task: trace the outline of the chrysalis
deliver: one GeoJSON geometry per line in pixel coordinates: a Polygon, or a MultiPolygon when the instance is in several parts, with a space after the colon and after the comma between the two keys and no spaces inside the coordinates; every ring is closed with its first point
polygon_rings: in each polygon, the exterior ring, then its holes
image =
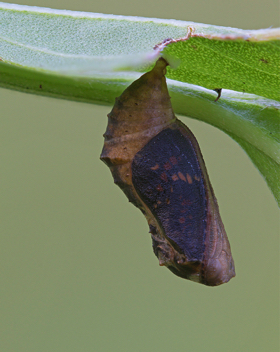
{"type": "Polygon", "coordinates": [[[167,88],[165,77],[167,62],[163,59],[159,59],[153,69],[131,84],[115,102],[113,109],[108,115],[108,126],[104,135],[105,141],[101,158],[109,167],[116,183],[124,192],[130,201],[143,212],[148,222],[152,239],[154,253],[158,257],[160,265],[168,267],[177,276],[207,285],[214,286],[227,282],[235,275],[234,265],[228,240],[219,212],[218,205],[205,166],[198,143],[189,129],[180,121],[176,117],[173,112],[167,88]]]}

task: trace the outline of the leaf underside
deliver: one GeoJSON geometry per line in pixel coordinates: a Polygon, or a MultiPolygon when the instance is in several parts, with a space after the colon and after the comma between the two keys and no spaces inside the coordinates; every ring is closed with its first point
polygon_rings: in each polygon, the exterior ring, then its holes
{"type": "Polygon", "coordinates": [[[280,123],[280,87],[279,83],[280,57],[280,29],[272,29],[251,31],[179,21],[74,12],[7,4],[0,2],[0,87],[8,88],[36,94],[92,103],[112,105],[115,97],[120,95],[124,89],[144,71],[161,55],[167,59],[171,66],[167,71],[169,89],[175,112],[212,124],[230,135],[247,153],[261,173],[280,204],[279,176],[280,172],[280,133],[279,129],[280,123]],[[221,98],[215,103],[217,93],[210,90],[223,88],[221,98]]]}

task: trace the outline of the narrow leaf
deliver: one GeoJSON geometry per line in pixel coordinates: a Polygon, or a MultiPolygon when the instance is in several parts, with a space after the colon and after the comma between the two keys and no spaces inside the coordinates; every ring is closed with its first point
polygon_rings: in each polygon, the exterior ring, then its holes
{"type": "Polygon", "coordinates": [[[175,112],[210,123],[224,131],[239,143],[262,173],[275,195],[279,192],[278,169],[280,161],[279,112],[280,89],[279,82],[280,56],[280,29],[248,31],[181,21],[75,12],[0,3],[0,86],[36,94],[101,104],[113,104],[114,99],[134,80],[141,74],[132,71],[145,71],[161,54],[167,59],[173,68],[168,69],[167,77],[171,78],[168,82],[175,112]],[[223,88],[221,98],[215,103],[216,93],[205,88],[212,89],[223,88]]]}

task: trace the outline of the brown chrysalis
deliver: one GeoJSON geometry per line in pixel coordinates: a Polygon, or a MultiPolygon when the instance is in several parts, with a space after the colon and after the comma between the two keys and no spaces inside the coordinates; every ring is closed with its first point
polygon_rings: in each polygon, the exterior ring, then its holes
{"type": "Polygon", "coordinates": [[[219,285],[228,281],[235,276],[234,264],[231,253],[230,246],[219,212],[218,205],[205,166],[198,143],[190,130],[180,121],[176,117],[173,112],[167,88],[165,76],[167,62],[163,59],[159,59],[153,69],[131,84],[115,102],[113,109],[108,115],[108,126],[104,135],[105,141],[101,158],[109,167],[113,175],[115,183],[122,189],[130,201],[143,212],[148,222],[152,239],[154,252],[158,258],[160,265],[168,267],[172,272],[180,277],[211,286],[219,285]]]}

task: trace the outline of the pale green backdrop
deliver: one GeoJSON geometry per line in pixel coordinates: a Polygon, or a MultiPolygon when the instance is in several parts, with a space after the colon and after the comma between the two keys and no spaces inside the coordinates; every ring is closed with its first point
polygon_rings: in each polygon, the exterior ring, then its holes
{"type": "MultiPolygon", "coordinates": [[[[259,352],[264,351],[275,352],[279,351],[279,236],[278,209],[272,196],[261,176],[238,145],[223,133],[210,126],[187,118],[182,119],[193,131],[201,146],[231,244],[238,275],[227,284],[214,288],[208,287],[177,278],[166,269],[158,266],[158,261],[152,252],[148,227],[142,214],[130,204],[120,190],[114,185],[108,168],[99,160],[109,108],[36,96],[0,89],[0,141],[1,247],[0,352],[162,352],[179,351],[202,352],[259,352]]],[[[159,0],[125,1],[105,0],[99,1],[25,0],[17,3],[75,10],[178,19],[251,29],[279,26],[279,6],[276,0],[195,1],[185,0],[163,1],[159,0]]]]}

